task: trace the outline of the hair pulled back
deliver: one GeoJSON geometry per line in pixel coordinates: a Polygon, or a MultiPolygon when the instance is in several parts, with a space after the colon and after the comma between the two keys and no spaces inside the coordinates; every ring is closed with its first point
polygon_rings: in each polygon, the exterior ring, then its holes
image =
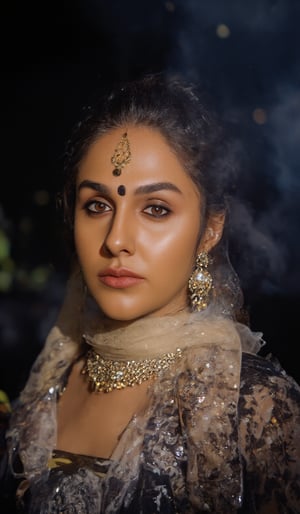
{"type": "MultiPolygon", "coordinates": [[[[237,168],[235,164],[235,151],[225,126],[217,115],[209,97],[195,85],[188,83],[178,76],[170,76],[158,73],[117,85],[107,94],[102,94],[99,100],[86,109],[86,115],[76,126],[67,144],[64,171],[64,186],[62,196],[65,223],[72,237],[76,191],[76,178],[80,164],[92,144],[102,135],[116,128],[138,125],[145,126],[159,131],[173,150],[187,173],[199,189],[201,196],[201,215],[206,220],[210,214],[226,211],[228,199],[234,187],[237,168]]],[[[229,261],[225,237],[211,252],[213,259],[215,292],[222,311],[230,314],[239,309],[242,302],[239,281],[229,261]]]]}
{"type": "Polygon", "coordinates": [[[204,93],[196,90],[196,86],[192,85],[177,77],[166,76],[162,74],[153,74],[117,86],[108,95],[103,95],[93,106],[88,108],[86,117],[78,123],[67,145],[65,159],[63,201],[65,221],[72,227],[75,204],[75,184],[79,165],[91,145],[98,137],[115,128],[130,125],[143,125],[159,131],[176,154],[187,173],[189,174],[201,193],[205,208],[204,215],[214,210],[221,211],[226,208],[226,200],[234,182],[233,177],[235,170],[232,159],[232,154],[226,132],[221,124],[204,93]]]}

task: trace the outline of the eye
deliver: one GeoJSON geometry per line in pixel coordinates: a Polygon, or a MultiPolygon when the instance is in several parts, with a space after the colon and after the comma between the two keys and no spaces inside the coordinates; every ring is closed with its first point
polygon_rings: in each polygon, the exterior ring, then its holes
{"type": "Polygon", "coordinates": [[[158,218],[164,217],[170,214],[170,210],[167,208],[160,205],[151,205],[144,209],[144,211],[145,213],[151,216],[158,218]]]}
{"type": "Polygon", "coordinates": [[[101,214],[107,212],[111,210],[111,207],[107,204],[105,202],[93,200],[88,202],[84,205],[84,209],[89,213],[87,214],[101,214]]]}

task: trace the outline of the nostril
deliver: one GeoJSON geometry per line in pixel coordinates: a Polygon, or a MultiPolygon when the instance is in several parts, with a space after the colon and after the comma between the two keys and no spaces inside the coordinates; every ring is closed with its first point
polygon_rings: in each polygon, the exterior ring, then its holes
{"type": "Polygon", "coordinates": [[[119,240],[113,239],[113,238],[109,236],[104,242],[101,248],[100,249],[100,255],[107,257],[108,257],[116,256],[122,253],[128,254],[129,255],[133,253],[134,251],[134,244],[129,242],[130,241],[119,240]]]}

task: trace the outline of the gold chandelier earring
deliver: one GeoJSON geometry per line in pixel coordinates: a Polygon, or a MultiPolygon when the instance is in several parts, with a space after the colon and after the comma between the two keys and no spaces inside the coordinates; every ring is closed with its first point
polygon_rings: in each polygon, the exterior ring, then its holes
{"type": "Polygon", "coordinates": [[[190,300],[192,307],[192,311],[201,311],[207,308],[209,300],[209,294],[211,290],[213,283],[212,277],[207,269],[209,264],[209,258],[208,253],[204,251],[199,253],[196,259],[195,268],[189,280],[188,285],[190,296],[190,300]]]}

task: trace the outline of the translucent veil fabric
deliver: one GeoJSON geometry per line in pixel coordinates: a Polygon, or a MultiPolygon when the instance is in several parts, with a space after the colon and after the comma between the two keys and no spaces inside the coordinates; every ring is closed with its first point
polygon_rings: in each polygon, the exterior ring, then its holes
{"type": "MultiPolygon", "coordinates": [[[[257,352],[261,345],[261,334],[254,334],[246,327],[215,313],[212,305],[202,313],[184,312],[175,316],[141,319],[124,328],[114,327],[114,323],[104,318],[93,304],[88,306],[80,319],[79,313],[82,303],[82,290],[78,280],[72,281],[68,287],[65,302],[56,324],[50,332],[44,347],[33,366],[31,373],[12,418],[8,438],[12,465],[14,453],[18,452],[24,467],[24,476],[33,489],[41,489],[41,484],[46,481],[49,473],[47,465],[56,444],[56,413],[57,397],[62,385],[62,378],[82,348],[82,331],[85,340],[108,358],[131,359],[140,359],[175,350],[179,346],[183,351],[183,357],[177,365],[161,374],[149,391],[149,405],[146,412],[133,418],[123,434],[112,456],[108,472],[100,487],[98,501],[106,513],[117,512],[123,501],[128,502],[133,495],[142,467],[167,474],[170,478],[173,490],[179,495],[188,488],[190,499],[195,506],[207,503],[208,497],[221,499],[220,490],[226,497],[229,505],[237,507],[241,497],[241,466],[237,433],[237,409],[239,390],[242,344],[247,352],[257,352]],[[182,468],[183,460],[186,461],[187,473],[183,477],[182,468]],[[204,485],[208,480],[210,484],[210,492],[204,485]],[[178,430],[178,418],[180,422],[180,434],[178,430]]],[[[91,477],[87,476],[86,489],[90,489],[91,477]]],[[[69,485],[69,495],[75,494],[74,486],[69,485]]]]}

